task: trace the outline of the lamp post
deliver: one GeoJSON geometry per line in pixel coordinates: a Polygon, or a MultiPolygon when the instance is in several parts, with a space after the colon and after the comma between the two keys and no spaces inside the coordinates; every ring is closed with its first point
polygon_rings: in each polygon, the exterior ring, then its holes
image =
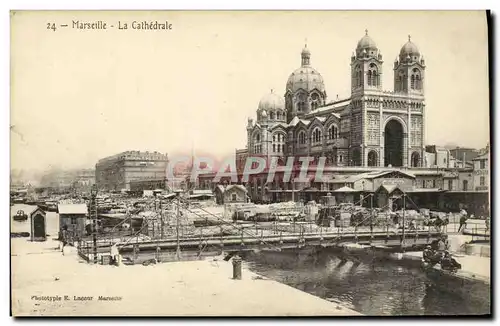
{"type": "Polygon", "coordinates": [[[97,191],[97,186],[94,184],[91,189],[90,213],[90,216],[92,220],[92,228],[93,248],[94,260],[94,264],[97,264],[98,261],[97,256],[97,205],[96,201],[97,191]]]}

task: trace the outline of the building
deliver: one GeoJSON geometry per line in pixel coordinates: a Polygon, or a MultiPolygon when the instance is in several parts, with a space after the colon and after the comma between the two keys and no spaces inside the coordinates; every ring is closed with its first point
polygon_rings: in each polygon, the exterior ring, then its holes
{"type": "Polygon", "coordinates": [[[451,168],[455,167],[455,160],[451,154],[449,150],[444,147],[439,147],[435,145],[425,146],[425,159],[424,166],[430,168],[451,168]]]}
{"type": "Polygon", "coordinates": [[[130,191],[136,193],[141,193],[145,190],[154,190],[158,189],[165,190],[167,189],[167,182],[166,178],[162,178],[164,179],[154,179],[136,180],[130,181],[130,191]]]}
{"type": "Polygon", "coordinates": [[[88,208],[86,204],[59,204],[57,209],[59,216],[59,228],[66,228],[69,237],[77,239],[85,235],[88,212],[88,208]]]}
{"type": "Polygon", "coordinates": [[[95,169],[74,169],[66,170],[54,169],[47,172],[41,177],[40,188],[46,188],[51,189],[57,192],[82,191],[88,191],[95,182],[95,169]]]}
{"type": "Polygon", "coordinates": [[[247,202],[247,190],[244,186],[240,185],[229,185],[225,186],[221,185],[217,185],[215,188],[216,203],[220,205],[224,204],[245,203],[247,202]]]}
{"type": "Polygon", "coordinates": [[[423,167],[425,118],[424,84],[425,76],[425,61],[418,48],[410,39],[404,44],[392,66],[394,81],[393,91],[385,91],[382,86],[383,62],[382,54],[373,39],[367,33],[360,39],[351,58],[351,94],[349,98],[328,102],[323,77],[311,64],[311,52],[307,46],[302,50],[300,67],[293,71],[287,80],[283,97],[272,91],[261,99],[258,106],[256,122],[249,118],[247,126],[247,147],[249,155],[263,155],[269,157],[301,156],[326,157],[328,165],[337,166],[404,167],[423,167]]]}
{"type": "Polygon", "coordinates": [[[489,191],[489,151],[477,157],[472,160],[474,165],[473,178],[473,186],[475,191],[489,191]]]}
{"type": "Polygon", "coordinates": [[[450,149],[450,153],[454,158],[463,162],[470,162],[480,154],[480,151],[476,149],[473,148],[457,147],[453,149],[450,149]]]}
{"type": "Polygon", "coordinates": [[[167,155],[156,152],[127,151],[99,160],[96,166],[96,184],[101,191],[120,191],[124,189],[130,190],[130,186],[131,182],[141,180],[165,179],[168,160],[167,155]]]}

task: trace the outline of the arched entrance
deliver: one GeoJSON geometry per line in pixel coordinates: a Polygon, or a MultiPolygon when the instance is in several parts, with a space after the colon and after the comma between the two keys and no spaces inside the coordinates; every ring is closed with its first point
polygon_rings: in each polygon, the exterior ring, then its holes
{"type": "Polygon", "coordinates": [[[354,149],[352,152],[352,166],[361,166],[361,153],[359,149],[354,149]]]}
{"type": "Polygon", "coordinates": [[[368,166],[372,167],[374,166],[378,166],[378,156],[376,152],[376,151],[371,150],[368,154],[368,166]]]}
{"type": "Polygon", "coordinates": [[[419,167],[420,163],[420,154],[417,152],[413,152],[411,156],[411,166],[414,167],[419,167]]]}
{"type": "Polygon", "coordinates": [[[392,165],[394,167],[398,167],[403,166],[403,136],[404,136],[402,123],[398,121],[393,119],[386,124],[384,131],[384,143],[385,147],[384,156],[384,166],[392,165]]]}

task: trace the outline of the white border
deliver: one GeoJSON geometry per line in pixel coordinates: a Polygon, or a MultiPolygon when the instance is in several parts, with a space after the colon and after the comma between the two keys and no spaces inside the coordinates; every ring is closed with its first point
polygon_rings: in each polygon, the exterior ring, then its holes
{"type": "MultiPolygon", "coordinates": [[[[180,1],[176,3],[160,4],[156,1],[136,1],[124,0],[115,2],[98,0],[74,1],[21,1],[2,0],[0,4],[1,12],[1,47],[2,63],[1,68],[2,84],[0,95],[2,106],[1,114],[2,128],[0,145],[3,153],[1,180],[0,201],[3,214],[0,220],[6,224],[2,226],[3,238],[1,249],[3,266],[1,278],[5,285],[1,299],[3,310],[2,316],[6,323],[14,323],[13,319],[8,317],[8,309],[10,302],[9,284],[10,268],[5,262],[9,262],[9,238],[7,233],[9,229],[7,212],[10,211],[8,200],[8,187],[10,170],[9,127],[10,116],[9,111],[10,106],[9,99],[9,70],[10,45],[9,34],[9,10],[103,10],[130,10],[189,9],[211,10],[220,9],[227,10],[264,9],[327,10],[367,10],[403,10],[437,10],[492,9],[493,13],[498,13],[498,0],[455,1],[439,2],[432,0],[404,1],[371,0],[338,2],[327,6],[326,1],[314,0],[301,0],[273,1],[269,0],[237,1],[209,1],[198,0],[180,1]]],[[[493,216],[493,225],[497,232],[497,209],[493,216]]],[[[332,320],[325,320],[321,322],[338,324],[343,322],[332,320]]],[[[240,324],[249,321],[239,320],[231,322],[240,324]]],[[[374,322],[357,320],[350,322],[359,323],[374,322]]],[[[446,322],[454,325],[461,324],[457,321],[446,322]]],[[[394,322],[410,322],[410,320],[396,320],[394,322]]],[[[95,324],[101,324],[103,321],[89,321],[95,324]]],[[[499,95],[497,82],[495,93],[499,95]]],[[[500,203],[496,198],[492,198],[493,202],[500,203]]],[[[257,321],[261,323],[273,322],[275,321],[257,321]]],[[[495,155],[496,163],[499,155],[495,155]]],[[[492,147],[497,142],[492,141],[492,147]]],[[[424,323],[424,319],[417,322],[424,323]]],[[[211,324],[219,321],[210,321],[211,324]]],[[[385,319],[379,322],[387,322],[385,319]]],[[[495,38],[497,42],[498,34],[495,38]]],[[[45,321],[49,323],[53,321],[45,321]]]]}

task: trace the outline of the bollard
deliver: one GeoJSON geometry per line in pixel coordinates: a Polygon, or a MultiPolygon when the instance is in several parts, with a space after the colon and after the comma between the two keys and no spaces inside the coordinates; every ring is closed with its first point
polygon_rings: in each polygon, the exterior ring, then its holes
{"type": "Polygon", "coordinates": [[[242,260],[239,256],[235,255],[232,260],[233,268],[233,279],[237,280],[241,280],[242,278],[242,260]]]}

